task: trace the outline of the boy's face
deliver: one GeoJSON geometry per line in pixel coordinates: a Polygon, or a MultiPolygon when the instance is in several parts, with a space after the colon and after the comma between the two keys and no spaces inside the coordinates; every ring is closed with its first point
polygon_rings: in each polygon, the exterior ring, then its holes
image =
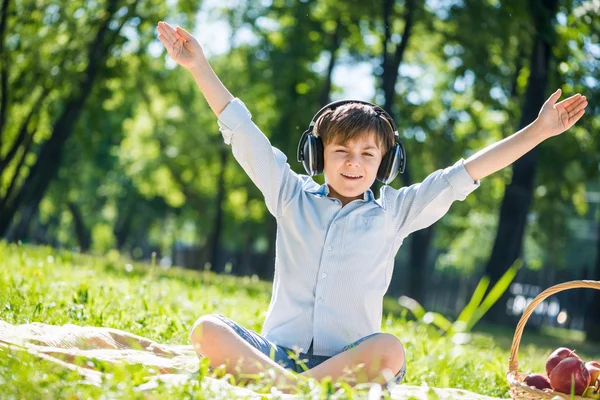
{"type": "Polygon", "coordinates": [[[340,198],[343,206],[355,199],[360,199],[373,183],[382,159],[382,152],[377,145],[374,134],[360,136],[354,140],[342,144],[335,140],[324,146],[324,168],[325,180],[330,190],[329,197],[340,198]]]}

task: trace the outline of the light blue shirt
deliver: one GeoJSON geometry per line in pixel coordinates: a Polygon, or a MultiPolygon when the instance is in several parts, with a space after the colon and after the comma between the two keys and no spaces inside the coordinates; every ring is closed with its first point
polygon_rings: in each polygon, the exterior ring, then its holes
{"type": "Polygon", "coordinates": [[[353,201],[342,207],[340,200],[328,197],[328,185],[319,185],[309,176],[296,174],[290,167],[284,154],[273,146],[251,119],[251,114],[238,98],[228,104],[218,117],[219,126],[226,143],[232,146],[233,155],[264,195],[267,208],[277,221],[276,255],[272,297],[262,331],[266,338],[282,346],[299,349],[306,353],[312,339],[314,355],[333,356],[354,341],[381,330],[383,298],[391,280],[395,256],[405,238],[412,232],[427,227],[443,216],[455,200],[464,200],[468,194],[478,187],[466,170],[462,159],[452,166],[432,173],[421,183],[399,189],[386,186],[381,188],[379,199],[375,199],[371,190],[367,191],[362,199],[353,201]]]}

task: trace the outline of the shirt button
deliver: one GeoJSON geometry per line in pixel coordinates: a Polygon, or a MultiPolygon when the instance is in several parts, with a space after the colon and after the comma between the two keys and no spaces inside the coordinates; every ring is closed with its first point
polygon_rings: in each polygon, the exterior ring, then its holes
{"type": "Polygon", "coordinates": [[[332,249],[331,245],[330,247],[329,245],[327,248],[328,251],[331,251],[332,249]]]}
{"type": "Polygon", "coordinates": [[[326,278],[327,276],[326,272],[325,274],[324,272],[322,275],[323,278],[326,278]]]}
{"type": "Polygon", "coordinates": [[[321,298],[319,298],[318,301],[321,302],[324,300],[321,298]]]}
{"type": "Polygon", "coordinates": [[[335,221],[334,223],[333,221],[332,226],[335,227],[336,225],[335,221]]]}

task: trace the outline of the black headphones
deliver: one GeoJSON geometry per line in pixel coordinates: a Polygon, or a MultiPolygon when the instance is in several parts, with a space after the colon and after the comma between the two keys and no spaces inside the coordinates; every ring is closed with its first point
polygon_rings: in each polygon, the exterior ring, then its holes
{"type": "Polygon", "coordinates": [[[302,162],[306,171],[310,177],[322,173],[324,169],[324,147],[321,137],[313,136],[312,131],[317,120],[326,110],[335,108],[348,103],[357,103],[369,105],[375,110],[377,114],[383,116],[390,124],[394,132],[394,144],[383,158],[377,173],[377,179],[387,185],[400,173],[404,171],[406,163],[406,154],[404,146],[400,140],[396,124],[388,113],[380,107],[374,104],[365,101],[357,100],[340,100],[328,104],[319,110],[312,119],[308,128],[302,135],[300,139],[297,154],[297,161],[302,162]]]}

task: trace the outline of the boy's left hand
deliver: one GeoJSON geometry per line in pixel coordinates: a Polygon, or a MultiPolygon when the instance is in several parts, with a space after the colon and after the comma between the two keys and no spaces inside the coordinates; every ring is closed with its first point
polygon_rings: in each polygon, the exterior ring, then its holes
{"type": "Polygon", "coordinates": [[[561,94],[561,89],[559,89],[551,95],[542,107],[538,116],[538,121],[543,127],[544,136],[550,137],[558,135],[571,127],[583,116],[587,102],[586,97],[578,93],[556,104],[561,94]]]}

